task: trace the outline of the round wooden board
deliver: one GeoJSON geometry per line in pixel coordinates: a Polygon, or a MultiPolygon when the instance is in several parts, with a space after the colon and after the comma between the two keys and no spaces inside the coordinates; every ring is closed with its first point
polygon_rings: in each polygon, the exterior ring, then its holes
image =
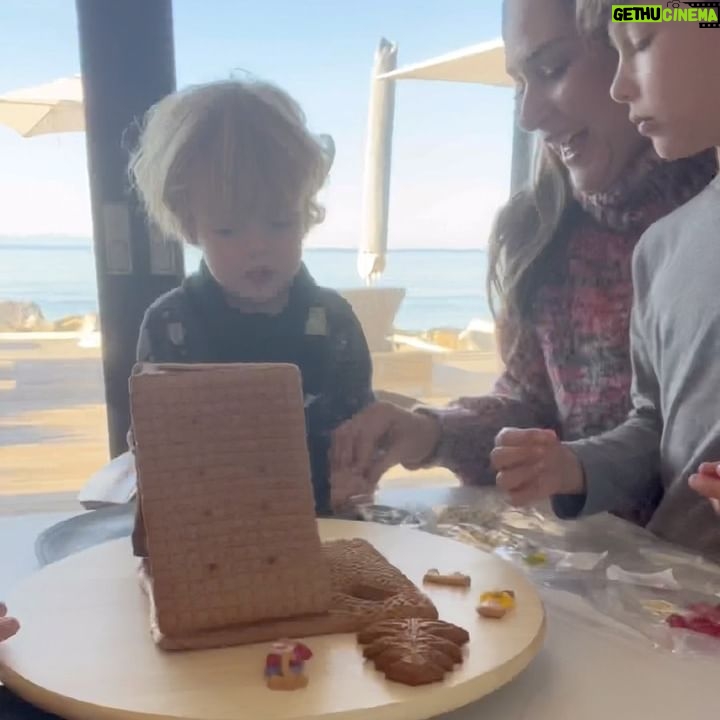
{"type": "Polygon", "coordinates": [[[73,556],[47,567],[18,586],[7,602],[23,625],[21,633],[0,647],[0,677],[10,689],[37,706],[71,720],[290,720],[331,718],[345,720],[371,716],[377,720],[422,720],[468,704],[508,683],[529,664],[542,645],[545,626],[544,607],[530,582],[515,568],[494,556],[453,541],[411,529],[356,522],[320,520],[322,539],[361,537],[369,541],[419,586],[429,567],[445,572],[462,571],[472,576],[472,587],[468,590],[425,585],[442,618],[467,628],[471,637],[464,662],[440,684],[414,688],[388,682],[363,658],[353,635],[325,636],[306,640],[315,655],[306,668],[311,682],[306,689],[288,693],[267,690],[262,675],[268,645],[182,653],[164,653],[155,647],[149,636],[147,602],[136,581],[136,563],[127,540],[113,541],[73,556]],[[474,607],[481,591],[510,588],[516,592],[517,609],[500,621],[478,618],[474,607]]]}

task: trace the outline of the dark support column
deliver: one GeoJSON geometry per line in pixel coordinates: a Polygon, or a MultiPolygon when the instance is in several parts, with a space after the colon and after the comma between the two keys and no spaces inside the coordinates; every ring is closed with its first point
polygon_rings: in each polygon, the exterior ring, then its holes
{"type": "Polygon", "coordinates": [[[161,241],[150,232],[129,187],[127,176],[128,157],[126,132],[152,104],[175,89],[175,73],[171,0],[76,0],[79,30],[80,55],[84,90],[89,175],[90,179],[108,421],[110,453],[114,457],[127,449],[125,437],[129,426],[128,380],[134,360],[139,326],[145,309],[157,296],[177,285],[183,274],[182,253],[178,247],[161,241]]]}
{"type": "Polygon", "coordinates": [[[513,134],[513,140],[511,174],[511,196],[524,186],[528,184],[531,178],[533,154],[534,138],[533,134],[525,132],[519,125],[517,121],[517,108],[516,106],[513,134]]]}

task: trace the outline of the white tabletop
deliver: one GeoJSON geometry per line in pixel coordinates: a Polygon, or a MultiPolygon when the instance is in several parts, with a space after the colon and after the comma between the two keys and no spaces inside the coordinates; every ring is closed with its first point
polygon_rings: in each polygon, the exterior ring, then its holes
{"type": "MultiPolygon", "coordinates": [[[[545,648],[527,670],[513,683],[478,703],[447,716],[453,720],[605,720],[613,719],[648,720],[708,719],[717,716],[718,696],[714,684],[717,680],[720,661],[674,656],[651,649],[645,640],[632,637],[625,631],[612,627],[580,602],[552,591],[544,591],[548,615],[548,633],[545,648]]],[[[48,514],[5,518],[0,518],[0,596],[16,582],[37,567],[32,550],[37,533],[68,515],[48,514]]],[[[439,490],[425,493],[423,500],[438,504],[465,502],[466,491],[439,490]]],[[[408,499],[408,491],[386,491],[377,499],[384,504],[398,504],[408,499]]]]}

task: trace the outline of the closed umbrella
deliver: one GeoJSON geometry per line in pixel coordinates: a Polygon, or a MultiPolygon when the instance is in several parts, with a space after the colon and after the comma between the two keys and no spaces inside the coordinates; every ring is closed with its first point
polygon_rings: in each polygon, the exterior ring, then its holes
{"type": "Polygon", "coordinates": [[[369,285],[384,271],[386,262],[390,176],[395,90],[394,82],[381,80],[380,77],[395,69],[397,61],[397,46],[382,38],[376,53],[372,74],[366,155],[363,222],[361,242],[358,259],[358,273],[369,285]]]}

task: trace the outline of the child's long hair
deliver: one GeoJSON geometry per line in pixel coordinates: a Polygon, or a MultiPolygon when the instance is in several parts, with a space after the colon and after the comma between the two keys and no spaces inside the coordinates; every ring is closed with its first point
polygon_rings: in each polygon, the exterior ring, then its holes
{"type": "Polygon", "coordinates": [[[324,219],[324,211],[316,197],[326,178],[331,160],[319,138],[309,133],[301,107],[285,92],[276,86],[260,81],[231,80],[194,86],[166,97],[153,106],[146,116],[138,144],[131,156],[129,174],[150,219],[165,235],[193,243],[197,241],[190,206],[191,192],[200,187],[205,198],[223,214],[270,219],[277,213],[301,212],[304,233],[324,219]]]}

